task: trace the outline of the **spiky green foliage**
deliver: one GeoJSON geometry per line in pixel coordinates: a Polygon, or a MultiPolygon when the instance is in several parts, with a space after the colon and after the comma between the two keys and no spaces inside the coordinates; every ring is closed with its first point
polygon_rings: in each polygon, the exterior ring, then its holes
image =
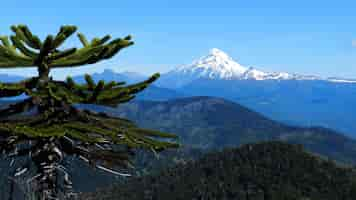
{"type": "MultiPolygon", "coordinates": [[[[108,35],[101,38],[95,38],[89,42],[83,34],[79,33],[78,37],[82,44],[82,48],[71,48],[63,50],[59,48],[65,41],[69,37],[75,33],[77,29],[75,26],[62,26],[56,36],[48,35],[43,42],[24,25],[10,27],[14,33],[11,37],[4,36],[0,37],[0,68],[37,67],[39,75],[17,83],[0,83],[0,98],[26,95],[26,99],[15,103],[0,111],[0,150],[9,158],[25,158],[36,166],[36,174],[29,178],[29,182],[35,181],[36,191],[44,198],[57,198],[59,191],[59,175],[63,175],[62,181],[65,189],[71,189],[71,182],[63,162],[68,155],[76,156],[93,166],[117,174],[121,174],[108,168],[114,166],[128,167],[132,148],[143,148],[158,151],[179,146],[177,144],[166,139],[175,138],[175,135],[139,128],[131,121],[85,110],[78,110],[74,105],[79,104],[94,104],[115,107],[134,98],[137,93],[143,90],[158,78],[160,74],[155,74],[145,81],[131,85],[127,85],[123,82],[112,81],[107,83],[102,80],[97,82],[93,81],[90,75],[85,75],[86,84],[77,84],[70,76],[64,81],[53,80],[49,75],[51,68],[64,67],[70,67],[93,64],[112,57],[122,49],[132,45],[131,36],[110,40],[112,38],[108,35]],[[166,138],[161,140],[157,138],[166,138]]],[[[14,169],[14,176],[22,175],[29,171],[29,164],[14,169]]]]}
{"type": "Polygon", "coordinates": [[[31,67],[45,64],[50,68],[65,67],[80,66],[86,64],[92,64],[110,58],[120,51],[120,50],[133,44],[131,40],[131,36],[127,36],[121,40],[121,38],[115,39],[109,42],[111,36],[107,35],[102,38],[95,38],[89,43],[83,34],[79,33],[78,36],[84,47],[78,49],[76,48],[71,48],[63,50],[58,49],[65,41],[69,37],[76,32],[77,28],[74,26],[62,26],[56,36],[48,35],[42,43],[38,36],[32,34],[26,25],[19,25],[17,26],[12,26],[11,29],[15,34],[9,37],[4,36],[0,37],[2,44],[0,47],[0,68],[31,67]],[[11,39],[12,45],[10,42],[11,39]]]}

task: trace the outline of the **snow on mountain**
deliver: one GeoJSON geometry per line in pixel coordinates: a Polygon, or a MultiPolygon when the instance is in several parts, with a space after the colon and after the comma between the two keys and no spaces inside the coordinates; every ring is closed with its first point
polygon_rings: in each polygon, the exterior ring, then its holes
{"type": "Polygon", "coordinates": [[[356,80],[354,79],[345,79],[333,77],[328,78],[326,79],[331,82],[344,83],[356,83],[356,80]]]}
{"type": "Polygon", "coordinates": [[[236,62],[230,57],[225,53],[219,49],[213,48],[207,56],[203,57],[198,60],[194,61],[192,64],[180,67],[174,70],[173,69],[173,73],[194,74],[199,77],[227,79],[233,79],[240,76],[248,70],[236,62]]]}
{"type": "Polygon", "coordinates": [[[170,79],[172,80],[168,82],[174,82],[178,86],[184,85],[186,83],[198,78],[218,79],[231,80],[298,80],[323,80],[335,82],[352,83],[356,83],[356,80],[347,80],[332,78],[325,79],[316,76],[302,75],[292,73],[280,72],[264,72],[256,69],[252,67],[246,67],[233,60],[229,55],[222,51],[216,48],[210,50],[208,55],[201,58],[192,62],[191,64],[182,66],[176,68],[164,75],[165,76],[164,80],[170,79]]]}

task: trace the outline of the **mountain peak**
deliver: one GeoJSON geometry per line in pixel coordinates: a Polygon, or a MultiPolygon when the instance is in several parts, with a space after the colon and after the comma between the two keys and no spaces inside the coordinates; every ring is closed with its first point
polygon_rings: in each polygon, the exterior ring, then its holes
{"type": "Polygon", "coordinates": [[[228,54],[221,50],[217,48],[213,48],[209,50],[209,55],[211,56],[220,57],[226,59],[231,59],[228,55],[228,54]]]}
{"type": "Polygon", "coordinates": [[[213,79],[215,78],[228,79],[232,79],[237,76],[239,76],[245,72],[247,68],[234,61],[230,56],[221,50],[216,48],[212,48],[207,56],[204,56],[197,60],[193,61],[193,64],[187,65],[180,67],[175,70],[177,72],[181,72],[185,74],[189,74],[200,77],[205,78],[209,78],[213,79]]]}
{"type": "Polygon", "coordinates": [[[170,72],[170,76],[174,76],[174,74],[180,74],[179,79],[185,79],[179,82],[189,82],[197,78],[219,79],[230,80],[252,79],[253,80],[292,80],[290,79],[299,80],[313,80],[318,79],[318,77],[298,75],[299,74],[290,74],[283,72],[268,72],[260,71],[252,67],[246,67],[241,65],[233,59],[225,52],[217,48],[213,48],[209,50],[209,54],[200,58],[200,59],[194,61],[189,65],[181,66],[170,72]],[[189,81],[184,81],[186,79],[189,81]]]}
{"type": "Polygon", "coordinates": [[[209,53],[192,62],[191,64],[180,66],[164,74],[157,83],[164,88],[168,85],[172,85],[172,88],[180,88],[196,80],[201,79],[224,80],[254,80],[258,81],[269,80],[274,80],[278,81],[287,80],[320,80],[332,82],[349,83],[356,83],[356,80],[332,79],[334,78],[326,79],[315,76],[305,75],[283,72],[275,72],[261,71],[252,67],[246,67],[240,64],[223,51],[217,48],[211,48],[209,53]]]}

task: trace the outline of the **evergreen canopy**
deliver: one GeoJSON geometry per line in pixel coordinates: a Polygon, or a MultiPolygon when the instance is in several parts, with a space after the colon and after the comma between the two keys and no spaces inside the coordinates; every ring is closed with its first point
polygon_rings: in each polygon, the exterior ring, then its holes
{"type": "MultiPolygon", "coordinates": [[[[50,69],[62,67],[73,67],[96,63],[111,58],[121,50],[133,44],[131,36],[111,40],[109,35],[99,38],[94,38],[89,42],[83,34],[79,33],[78,37],[84,47],[78,48],[60,49],[61,45],[78,29],[74,26],[62,26],[56,36],[48,35],[43,42],[24,25],[10,27],[14,34],[9,37],[5,36],[0,36],[0,68],[37,67],[38,75],[16,83],[0,83],[0,98],[6,97],[27,96],[24,100],[18,101],[0,110],[0,148],[4,155],[12,159],[19,158],[24,158],[35,164],[36,174],[27,180],[36,183],[38,192],[43,196],[57,198],[59,174],[63,175],[64,186],[70,189],[71,185],[66,168],[62,161],[69,155],[76,156],[96,167],[115,173],[109,167],[113,165],[128,166],[130,153],[132,148],[144,148],[158,151],[168,148],[178,147],[178,143],[161,140],[157,138],[175,138],[175,135],[139,128],[132,121],[86,110],[81,110],[74,106],[78,104],[92,104],[115,107],[134,98],[137,93],[143,90],[158,78],[160,74],[155,74],[146,80],[137,84],[127,85],[123,82],[106,82],[102,80],[95,82],[90,75],[85,75],[86,84],[76,83],[70,76],[64,81],[54,80],[49,75],[50,69]]],[[[26,164],[14,170],[15,176],[23,175],[30,170],[26,164]]]]}

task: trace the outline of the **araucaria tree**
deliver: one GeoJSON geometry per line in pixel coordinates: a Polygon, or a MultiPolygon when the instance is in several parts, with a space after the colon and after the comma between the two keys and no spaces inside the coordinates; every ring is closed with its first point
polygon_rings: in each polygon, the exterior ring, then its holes
{"type": "Polygon", "coordinates": [[[60,194],[71,194],[66,190],[71,190],[72,184],[64,161],[68,157],[75,157],[88,163],[94,167],[121,175],[109,167],[114,166],[127,167],[130,163],[130,156],[134,148],[144,148],[154,151],[158,151],[179,146],[174,142],[163,138],[175,138],[175,135],[139,128],[129,120],[87,110],[77,109],[79,104],[92,104],[115,107],[134,98],[137,93],[141,91],[158,78],[160,74],[155,74],[145,81],[131,85],[127,85],[123,82],[112,81],[107,83],[103,81],[94,82],[90,75],[85,75],[86,84],[75,83],[70,76],[64,81],[55,80],[49,76],[51,68],[73,67],[96,63],[112,57],[121,50],[133,44],[130,36],[112,40],[109,35],[102,38],[94,38],[89,42],[83,34],[77,34],[84,47],[64,49],[60,48],[66,39],[76,32],[77,28],[73,26],[62,26],[55,36],[49,35],[42,41],[24,25],[10,27],[14,33],[11,37],[4,36],[0,37],[0,68],[38,67],[38,75],[17,83],[0,83],[0,98],[20,96],[25,97],[0,110],[0,147],[3,155],[12,160],[10,164],[14,169],[14,177],[24,176],[28,177],[27,182],[35,186],[36,194],[42,199],[58,199],[60,194]],[[20,160],[20,166],[15,163],[20,160]]]}

